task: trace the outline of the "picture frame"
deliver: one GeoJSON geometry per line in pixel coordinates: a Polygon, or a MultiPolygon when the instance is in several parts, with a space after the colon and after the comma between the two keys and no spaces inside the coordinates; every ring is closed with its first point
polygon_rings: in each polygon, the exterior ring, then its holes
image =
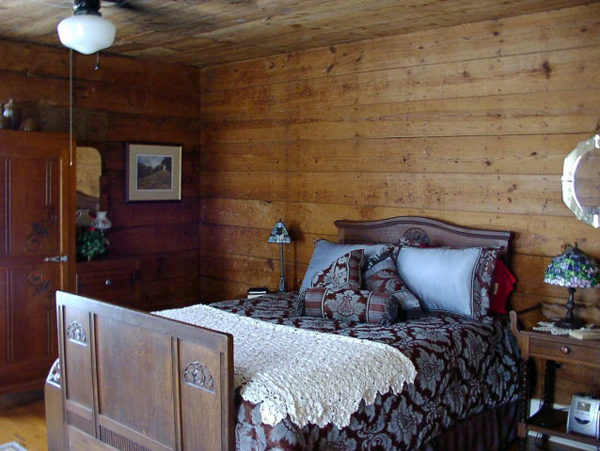
{"type": "Polygon", "coordinates": [[[182,145],[159,145],[151,144],[131,143],[127,145],[126,196],[127,202],[158,201],[181,201],[181,167],[182,145]]]}

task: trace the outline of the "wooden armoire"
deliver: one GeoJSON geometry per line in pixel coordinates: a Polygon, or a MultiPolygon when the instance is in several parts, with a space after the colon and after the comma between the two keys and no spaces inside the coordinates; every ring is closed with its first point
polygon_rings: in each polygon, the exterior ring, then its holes
{"type": "Polygon", "coordinates": [[[57,354],[55,295],[57,289],[69,291],[73,285],[74,263],[74,224],[75,168],[74,157],[70,158],[70,141],[68,136],[60,134],[0,130],[0,373],[0,395],[31,390],[42,389],[46,375],[57,354]]]}

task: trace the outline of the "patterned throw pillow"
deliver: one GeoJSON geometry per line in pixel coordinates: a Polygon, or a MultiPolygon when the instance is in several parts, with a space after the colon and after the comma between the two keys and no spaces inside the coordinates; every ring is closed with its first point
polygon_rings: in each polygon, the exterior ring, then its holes
{"type": "Polygon", "coordinates": [[[357,249],[343,255],[333,262],[326,268],[314,274],[311,284],[313,288],[323,287],[333,289],[340,289],[344,288],[361,289],[361,271],[364,259],[364,249],[357,249]]]}
{"type": "Polygon", "coordinates": [[[397,304],[391,300],[391,293],[351,289],[329,289],[323,287],[308,289],[305,296],[305,312],[306,316],[320,317],[349,322],[357,322],[375,324],[390,324],[397,314],[396,308],[397,304]]]}
{"type": "Polygon", "coordinates": [[[324,239],[320,239],[316,241],[314,250],[299,291],[302,294],[308,289],[312,287],[312,281],[315,274],[330,266],[330,264],[341,256],[354,250],[360,249],[364,249],[365,253],[365,259],[375,258],[383,252],[387,251],[392,245],[386,244],[370,244],[364,243],[342,244],[330,242],[324,239]]]}
{"type": "Polygon", "coordinates": [[[391,294],[393,301],[399,305],[399,318],[403,320],[420,318],[423,313],[419,301],[415,295],[406,287],[399,275],[392,256],[389,255],[381,261],[371,264],[368,262],[364,272],[364,283],[365,289],[378,292],[386,292],[391,294]]]}

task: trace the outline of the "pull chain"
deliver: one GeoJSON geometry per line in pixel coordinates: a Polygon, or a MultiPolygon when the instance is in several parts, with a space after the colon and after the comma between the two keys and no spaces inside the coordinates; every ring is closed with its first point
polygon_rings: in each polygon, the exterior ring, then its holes
{"type": "Polygon", "coordinates": [[[73,50],[69,48],[69,165],[72,166],[74,165],[73,156],[73,50]]]}

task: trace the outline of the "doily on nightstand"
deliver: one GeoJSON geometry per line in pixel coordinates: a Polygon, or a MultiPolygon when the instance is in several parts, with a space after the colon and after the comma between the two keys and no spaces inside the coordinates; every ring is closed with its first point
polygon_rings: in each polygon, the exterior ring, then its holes
{"type": "Polygon", "coordinates": [[[539,321],[538,326],[534,326],[532,330],[549,332],[553,335],[569,335],[569,329],[565,329],[556,327],[553,322],[549,322],[539,321]]]}

